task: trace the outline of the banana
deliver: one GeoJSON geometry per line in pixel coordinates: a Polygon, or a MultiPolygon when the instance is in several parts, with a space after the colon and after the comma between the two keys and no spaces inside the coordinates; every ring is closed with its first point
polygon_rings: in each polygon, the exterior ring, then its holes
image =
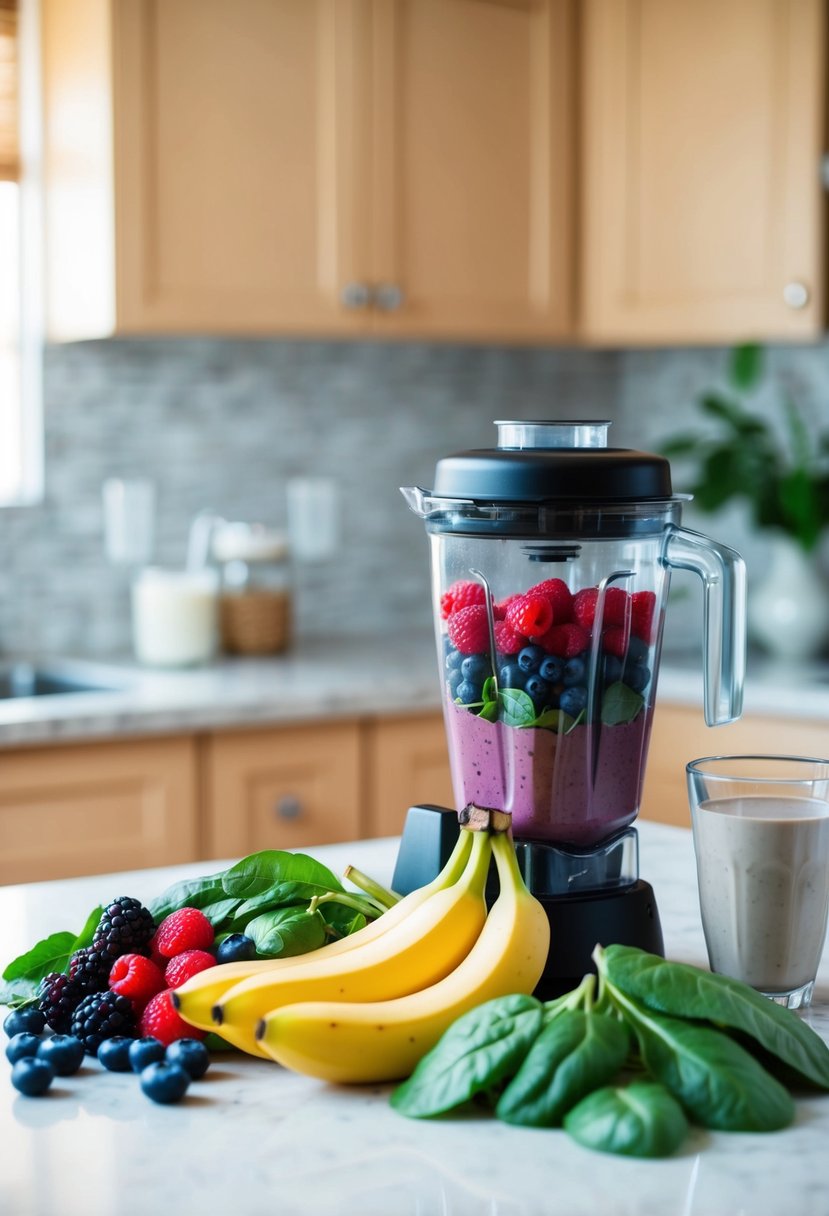
{"type": "Polygon", "coordinates": [[[453,886],[435,893],[395,927],[363,947],[336,958],[308,957],[306,963],[280,974],[265,974],[243,981],[228,991],[215,1006],[212,1015],[222,1037],[245,1051],[262,1051],[254,1035],[260,1019],[278,1007],[305,1000],[374,1001],[405,995],[432,984],[449,974],[466,957],[483,928],[487,917],[484,891],[492,850],[489,836],[475,832],[470,857],[462,876],[453,886]]]}
{"type": "Polygon", "coordinates": [[[367,1003],[307,1002],[281,1007],[266,1015],[257,1029],[257,1039],[270,1057],[292,1070],[335,1083],[377,1083],[405,1078],[459,1015],[490,998],[515,992],[531,993],[543,973],[549,946],[550,930],[547,914],[523,883],[509,835],[496,835],[493,847],[501,888],[480,936],[465,959],[452,973],[432,986],[392,1000],[367,1003]]]}
{"type": "MultiPolygon", "coordinates": [[[[172,1000],[180,1015],[186,1022],[202,1030],[214,1031],[216,1027],[210,1011],[232,987],[246,979],[265,974],[277,974],[309,961],[309,955],[297,955],[292,957],[221,964],[198,973],[173,992],[172,1000]]],[[[378,938],[401,923],[435,893],[456,883],[464,871],[472,846],[472,833],[462,831],[452,852],[439,874],[429,883],[411,892],[381,916],[357,932],[323,946],[312,954],[314,959],[337,958],[378,938]]],[[[257,1047],[253,1054],[264,1055],[257,1047]]]]}

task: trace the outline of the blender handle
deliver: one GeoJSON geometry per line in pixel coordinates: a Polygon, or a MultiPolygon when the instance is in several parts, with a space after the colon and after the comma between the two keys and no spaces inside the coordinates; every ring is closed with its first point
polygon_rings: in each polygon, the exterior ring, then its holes
{"type": "Polygon", "coordinates": [[[746,574],[744,561],[737,552],[689,529],[669,526],[663,554],[664,564],[673,569],[683,569],[695,572],[702,580],[704,601],[703,634],[704,717],[708,726],[723,725],[738,719],[742,712],[746,657],[746,574]]]}

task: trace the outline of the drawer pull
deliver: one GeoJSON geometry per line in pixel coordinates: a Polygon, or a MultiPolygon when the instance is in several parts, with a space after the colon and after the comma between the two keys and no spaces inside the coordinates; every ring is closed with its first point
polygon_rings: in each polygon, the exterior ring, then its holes
{"type": "Polygon", "coordinates": [[[290,821],[298,819],[303,815],[303,806],[301,801],[296,795],[283,795],[276,800],[273,809],[275,817],[284,821],[290,821]]]}

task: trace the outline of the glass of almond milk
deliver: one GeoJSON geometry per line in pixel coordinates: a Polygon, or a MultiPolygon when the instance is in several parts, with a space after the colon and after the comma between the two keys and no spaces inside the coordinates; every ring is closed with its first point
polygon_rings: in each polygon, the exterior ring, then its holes
{"type": "Polygon", "coordinates": [[[708,757],[690,762],[686,769],[698,879],[701,916],[711,970],[745,982],[778,1003],[794,1008],[809,1006],[826,935],[829,906],[829,760],[806,757],[748,755],[708,757]]]}

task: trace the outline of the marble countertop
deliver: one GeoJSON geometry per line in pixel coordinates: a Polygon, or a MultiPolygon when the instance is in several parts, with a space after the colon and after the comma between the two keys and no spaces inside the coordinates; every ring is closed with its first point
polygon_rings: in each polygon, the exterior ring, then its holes
{"type": "MultiPolygon", "coordinates": [[[[0,747],[121,737],[380,714],[401,714],[439,709],[439,692],[432,634],[398,638],[338,638],[303,642],[285,655],[272,658],[226,659],[202,668],[176,671],[146,670],[129,661],[48,660],[49,671],[95,685],[95,691],[0,700],[0,747]]],[[[829,664],[776,663],[751,655],[745,693],[745,713],[829,719],[829,664]]],[[[664,654],[659,675],[659,700],[702,705],[702,675],[698,653],[664,654]]]]}
{"type": "MultiPolygon", "coordinates": [[[[238,1216],[546,1216],[773,1216],[785,1211],[802,1216],[825,1216],[829,1209],[829,1095],[798,1099],[795,1124],[774,1134],[712,1133],[694,1128],[683,1149],[671,1159],[643,1162],[589,1153],[560,1132],[511,1128],[486,1117],[412,1121],[397,1115],[388,1105],[388,1087],[336,1088],[283,1071],[272,1063],[230,1055],[216,1057],[209,1073],[178,1106],[156,1107],[141,1094],[135,1076],[107,1073],[93,1060],[76,1076],[58,1081],[45,1099],[28,1099],[0,1086],[0,1211],[11,1216],[142,1216],[164,1210],[183,1216],[229,1211],[238,1216]]],[[[0,889],[0,960],[4,963],[52,930],[79,927],[94,904],[123,893],[149,899],[171,881],[221,867],[214,863],[0,889]]],[[[661,825],[640,822],[641,871],[656,889],[669,957],[705,966],[690,832],[661,825]]],[[[396,854],[395,839],[315,848],[312,852],[339,873],[350,862],[388,883],[396,854]]],[[[812,1008],[803,1017],[829,1041],[829,952],[824,953],[812,1008]]]]}

